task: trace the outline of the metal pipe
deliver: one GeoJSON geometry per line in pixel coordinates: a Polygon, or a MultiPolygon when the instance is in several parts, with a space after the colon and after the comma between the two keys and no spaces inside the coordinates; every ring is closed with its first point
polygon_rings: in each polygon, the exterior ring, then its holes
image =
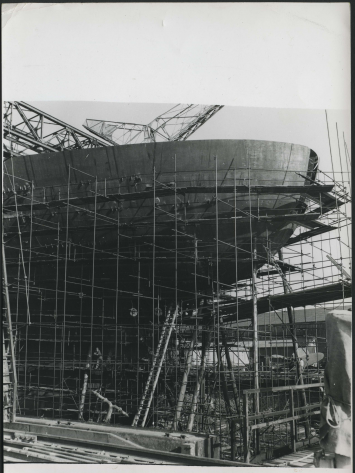
{"type": "MultiPolygon", "coordinates": [[[[259,347],[258,332],[258,320],[257,297],[256,281],[257,277],[257,267],[255,264],[253,268],[252,286],[253,308],[253,316],[252,320],[253,332],[253,360],[254,382],[254,388],[259,390],[259,366],[258,351],[259,347]]],[[[259,411],[259,394],[255,392],[255,412],[258,413],[259,411]]],[[[254,249],[253,257],[256,258],[256,249],[254,249]]]]}
{"type": "Polygon", "coordinates": [[[195,388],[193,396],[192,404],[187,426],[186,431],[191,431],[193,427],[195,416],[197,405],[197,401],[201,385],[205,372],[206,362],[208,351],[210,344],[212,331],[207,331],[207,337],[202,356],[200,372],[195,388]]]}
{"type": "Polygon", "coordinates": [[[226,360],[232,383],[233,392],[236,410],[239,416],[240,413],[239,402],[239,395],[234,374],[232,363],[230,357],[230,355],[226,338],[225,330],[224,328],[221,332],[222,338],[222,343],[224,344],[226,360]]]}
{"type": "Polygon", "coordinates": [[[217,345],[216,350],[219,365],[220,369],[219,372],[220,380],[222,385],[222,389],[224,397],[226,407],[227,415],[231,417],[232,413],[230,401],[228,393],[228,388],[226,379],[225,374],[225,372],[222,360],[222,348],[217,345]]]}
{"type": "Polygon", "coordinates": [[[190,343],[189,350],[187,356],[182,382],[178,399],[175,413],[173,426],[174,430],[177,430],[177,425],[180,418],[183,405],[187,386],[188,378],[190,372],[194,348],[197,340],[197,331],[195,330],[193,334],[192,339],[190,343]]]}
{"type": "Polygon", "coordinates": [[[71,166],[69,163],[68,168],[67,195],[66,219],[65,254],[64,279],[63,312],[62,346],[62,352],[61,357],[62,361],[61,366],[61,384],[60,407],[60,414],[62,413],[63,403],[64,372],[65,360],[65,347],[64,342],[66,326],[66,318],[67,296],[68,256],[68,249],[69,227],[69,214],[70,188],[71,170],[71,166]]]}
{"type": "MultiPolygon", "coordinates": [[[[83,414],[86,394],[88,381],[88,372],[86,371],[84,375],[84,378],[82,391],[80,403],[79,408],[79,420],[83,420],[83,414]]],[[[87,358],[86,369],[87,370],[89,369],[91,365],[92,351],[92,345],[90,345],[90,346],[87,358]]]]}
{"type": "MultiPolygon", "coordinates": [[[[295,357],[296,363],[296,369],[298,381],[300,385],[304,385],[302,370],[299,357],[298,356],[298,342],[296,334],[295,322],[294,311],[293,307],[287,305],[287,310],[290,327],[293,349],[295,357]]],[[[286,277],[282,268],[281,269],[282,273],[284,274],[284,278],[282,278],[284,290],[285,294],[290,293],[287,286],[286,277]]],[[[307,406],[307,402],[305,390],[301,390],[301,401],[303,406],[307,406]]],[[[310,427],[308,421],[307,421],[305,426],[306,436],[308,438],[310,434],[310,427]]],[[[281,248],[278,252],[278,255],[281,262],[283,262],[283,253],[281,248]]]]}
{"type": "Polygon", "coordinates": [[[244,417],[244,427],[243,432],[244,440],[243,438],[244,454],[244,460],[247,464],[248,463],[250,462],[250,441],[249,436],[250,432],[249,425],[249,406],[248,393],[244,393],[243,405],[244,417]]]}
{"type": "Polygon", "coordinates": [[[106,398],[98,393],[97,391],[93,390],[92,393],[98,397],[101,400],[107,403],[109,407],[108,410],[107,414],[104,420],[105,423],[109,423],[111,418],[112,414],[114,408],[118,410],[118,412],[123,414],[124,416],[129,417],[128,413],[127,413],[121,408],[114,404],[106,398]]]}
{"type": "MultiPolygon", "coordinates": [[[[94,314],[94,302],[95,280],[95,266],[96,244],[96,237],[97,215],[97,184],[98,186],[97,175],[95,178],[95,186],[94,215],[93,238],[92,263],[91,286],[91,308],[90,331],[90,346],[92,351],[93,341],[93,336],[94,314]]],[[[91,410],[91,397],[89,397],[89,413],[91,410]]],[[[90,379],[91,377],[91,362],[89,366],[90,372],[90,379]]],[[[84,378],[84,384],[85,382],[85,376],[84,378]]],[[[87,384],[87,377],[86,382],[87,384]]]]}
{"type": "Polygon", "coordinates": [[[17,380],[16,365],[13,340],[12,323],[11,313],[10,306],[10,301],[8,287],[7,271],[6,266],[5,249],[3,235],[2,233],[2,266],[4,282],[4,287],[6,307],[5,313],[8,326],[9,339],[11,359],[11,374],[13,386],[12,413],[11,411],[11,421],[14,422],[16,421],[17,389],[17,380]]]}

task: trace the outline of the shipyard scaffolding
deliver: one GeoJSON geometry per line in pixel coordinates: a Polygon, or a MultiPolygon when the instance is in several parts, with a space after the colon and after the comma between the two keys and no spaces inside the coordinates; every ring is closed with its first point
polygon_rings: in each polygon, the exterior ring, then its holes
{"type": "MultiPolygon", "coordinates": [[[[213,156],[215,169],[201,185],[188,184],[181,178],[182,162],[178,154],[171,156],[171,172],[163,180],[154,165],[151,174],[131,173],[112,180],[91,173],[67,160],[63,182],[55,188],[17,175],[14,154],[9,153],[4,164],[3,219],[8,223],[3,235],[3,346],[7,395],[4,416],[7,421],[26,417],[54,420],[79,421],[88,424],[131,426],[173,432],[204,434],[215,437],[211,457],[256,464],[316,440],[320,404],[323,394],[323,375],[327,352],[324,321],[325,313],[333,307],[348,308],[351,294],[350,259],[350,159],[344,139],[336,168],[326,174],[315,168],[306,175],[296,169],[283,185],[275,185],[274,168],[251,173],[250,161],[243,169],[217,155],[213,156]],[[272,230],[287,222],[286,241],[280,246],[272,230]],[[212,245],[201,238],[201,227],[214,235],[212,245]],[[225,238],[225,225],[233,225],[233,240],[225,238]],[[228,285],[222,277],[227,268],[232,277],[228,285]],[[266,209],[259,204],[264,199],[275,202],[266,209]],[[139,209],[149,207],[143,219],[139,209]],[[300,177],[305,181],[300,194],[300,177]],[[193,202],[188,199],[193,192],[196,197],[193,202]],[[248,208],[240,206],[247,200],[248,208]]],[[[50,162],[55,166],[55,153],[50,162]]]]}

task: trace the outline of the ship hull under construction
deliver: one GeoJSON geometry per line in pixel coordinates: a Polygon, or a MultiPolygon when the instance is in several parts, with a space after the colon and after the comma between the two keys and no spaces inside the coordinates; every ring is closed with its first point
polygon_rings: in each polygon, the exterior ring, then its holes
{"type": "Polygon", "coordinates": [[[69,151],[12,158],[5,171],[17,177],[13,179],[5,174],[5,205],[15,213],[5,215],[5,238],[19,239],[15,210],[20,211],[23,217],[22,242],[25,249],[29,244],[29,237],[36,238],[41,248],[43,264],[38,264],[37,275],[46,280],[50,255],[54,255],[57,238],[64,241],[67,236],[68,263],[73,271],[82,263],[91,263],[94,245],[96,280],[116,278],[117,263],[115,254],[119,245],[119,265],[125,284],[129,286],[129,267],[139,259],[142,278],[164,282],[173,289],[178,278],[181,286],[189,287],[197,282],[201,289],[217,277],[221,284],[232,284],[236,281],[251,277],[252,262],[250,241],[255,241],[258,258],[254,263],[259,267],[267,262],[266,246],[274,253],[287,242],[297,226],[297,221],[292,219],[292,215],[304,213],[305,208],[302,189],[314,175],[317,157],[308,147],[276,142],[237,140],[198,141],[154,143],[69,151]],[[297,186],[293,194],[274,193],[273,186],[297,186]],[[35,224],[31,217],[49,222],[45,228],[35,224]],[[258,187],[269,187],[268,193],[252,191],[258,187]],[[16,200],[12,193],[14,186],[17,193],[16,200]]]}
{"type": "MultiPolygon", "coordinates": [[[[314,419],[324,391],[322,360],[328,359],[324,320],[329,301],[345,300],[352,293],[341,250],[337,259],[334,232],[346,216],[338,208],[349,202],[345,188],[326,175],[323,182],[318,178],[318,156],[306,146],[266,141],[236,140],[171,141],[100,147],[101,143],[21,102],[10,105],[6,120],[9,145],[3,164],[3,291],[4,417],[7,423],[6,452],[22,459],[19,440],[34,440],[17,430],[35,434],[36,452],[31,449],[32,457],[47,460],[48,435],[60,436],[65,445],[75,439],[75,450],[90,441],[94,447],[115,448],[117,443],[134,454],[142,448],[167,452],[257,462],[280,455],[282,449],[304,442],[299,426],[307,440],[314,438],[314,419]],[[25,124],[12,119],[15,108],[23,120],[25,108],[30,114],[25,124]],[[59,126],[53,133],[43,133],[43,124],[59,126]],[[22,155],[20,145],[39,154],[22,155]]],[[[50,461],[62,458],[65,447],[50,442],[50,461]]]]}
{"type": "MultiPolygon", "coordinates": [[[[140,369],[155,352],[167,314],[179,307],[176,320],[180,335],[166,353],[173,360],[192,336],[192,327],[211,327],[216,321],[214,305],[218,293],[235,288],[235,283],[251,277],[253,269],[262,267],[288,240],[305,215],[307,196],[317,168],[317,155],[307,147],[282,143],[239,140],[212,140],[145,144],[69,151],[12,158],[4,163],[6,265],[10,286],[10,303],[16,310],[15,345],[20,347],[19,358],[24,364],[19,371],[19,401],[26,414],[42,411],[61,417],[72,401],[66,389],[77,396],[84,391],[82,375],[89,366],[88,389],[104,385],[108,396],[119,396],[130,416],[127,422],[131,423],[147,377],[140,369]],[[44,389],[41,404],[33,404],[28,379],[44,389]],[[93,356],[95,346],[102,355],[101,361],[93,356]]],[[[240,290],[235,304],[239,319],[243,319],[240,290]]],[[[78,408],[74,407],[64,415],[78,417],[78,408]]],[[[79,418],[90,416],[90,412],[79,411],[79,418]]]]}

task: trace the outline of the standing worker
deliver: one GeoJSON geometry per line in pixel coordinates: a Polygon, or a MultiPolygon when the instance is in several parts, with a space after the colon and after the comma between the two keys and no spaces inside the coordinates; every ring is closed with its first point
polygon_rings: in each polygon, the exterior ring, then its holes
{"type": "Polygon", "coordinates": [[[101,352],[97,346],[94,353],[94,357],[96,357],[96,364],[95,369],[99,369],[100,365],[102,365],[103,358],[101,352]]]}

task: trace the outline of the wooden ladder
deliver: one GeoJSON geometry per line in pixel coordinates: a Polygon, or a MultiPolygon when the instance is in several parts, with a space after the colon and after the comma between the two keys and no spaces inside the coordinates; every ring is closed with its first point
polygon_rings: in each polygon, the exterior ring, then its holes
{"type": "Polygon", "coordinates": [[[133,420],[132,426],[137,426],[144,427],[147,419],[148,414],[159,377],[164,360],[170,338],[178,311],[178,307],[177,306],[174,312],[169,310],[163,327],[156,353],[153,359],[153,363],[138,410],[138,411],[133,420]]]}

